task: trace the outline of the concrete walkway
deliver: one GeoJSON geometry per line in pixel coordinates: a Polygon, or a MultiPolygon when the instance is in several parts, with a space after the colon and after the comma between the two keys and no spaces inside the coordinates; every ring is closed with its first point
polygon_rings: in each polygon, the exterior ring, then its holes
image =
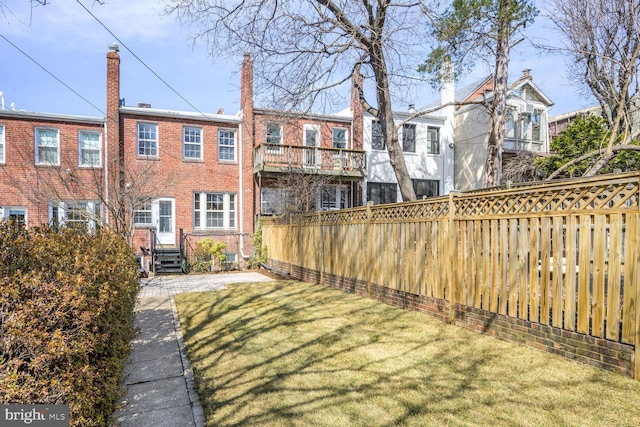
{"type": "Polygon", "coordinates": [[[121,427],[161,427],[204,426],[204,413],[195,390],[193,375],[187,358],[173,299],[173,295],[178,293],[226,289],[226,284],[235,283],[269,281],[273,279],[255,272],[242,273],[200,275],[160,276],[150,279],[143,279],[136,310],[135,326],[138,332],[131,344],[131,353],[126,368],[126,376],[125,380],[126,394],[119,402],[119,409],[114,414],[115,424],[121,427]]]}

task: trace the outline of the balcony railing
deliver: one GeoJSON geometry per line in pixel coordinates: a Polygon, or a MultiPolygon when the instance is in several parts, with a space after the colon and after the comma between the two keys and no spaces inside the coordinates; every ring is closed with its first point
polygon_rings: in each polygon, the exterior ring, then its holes
{"type": "Polygon", "coordinates": [[[516,139],[505,137],[503,144],[503,149],[507,150],[522,151],[528,151],[539,152],[543,151],[544,145],[543,141],[538,141],[523,139],[516,139]]]}
{"type": "Polygon", "coordinates": [[[280,173],[285,172],[308,173],[314,173],[340,176],[365,177],[365,152],[360,150],[337,149],[333,148],[298,146],[275,144],[262,144],[254,148],[254,173],[261,172],[273,172],[280,173]]]}

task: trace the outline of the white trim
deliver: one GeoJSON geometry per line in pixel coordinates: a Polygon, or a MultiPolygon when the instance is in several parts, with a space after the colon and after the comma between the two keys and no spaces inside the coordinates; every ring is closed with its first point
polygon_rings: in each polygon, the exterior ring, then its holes
{"type": "Polygon", "coordinates": [[[6,162],[6,137],[5,139],[6,128],[4,124],[0,123],[0,164],[5,164],[6,162]]]}
{"type": "Polygon", "coordinates": [[[102,132],[97,130],[78,129],[78,163],[79,167],[84,168],[98,168],[102,167],[102,132]],[[81,144],[83,140],[81,137],[82,134],[87,134],[98,135],[98,164],[94,165],[88,164],[83,164],[82,159],[82,154],[83,150],[81,144]]]}
{"type": "Polygon", "coordinates": [[[204,160],[204,129],[202,126],[186,125],[182,125],[182,156],[183,160],[204,160]],[[192,129],[199,129],[199,139],[200,139],[199,143],[187,142],[185,140],[185,131],[187,128],[192,129]],[[187,157],[185,151],[185,144],[194,145],[192,146],[199,145],[200,149],[200,153],[199,157],[187,157]]]}
{"type": "Polygon", "coordinates": [[[60,132],[59,128],[39,126],[35,126],[34,129],[34,138],[35,160],[35,165],[54,166],[59,166],[60,164],[61,151],[60,142],[60,132]],[[39,143],[39,137],[41,131],[55,131],[56,137],[57,162],[54,163],[44,162],[40,160],[39,143]]]}
{"type": "MultiPolygon", "coordinates": [[[[159,133],[159,126],[157,122],[137,121],[136,124],[136,158],[159,158],[159,142],[160,138],[159,133]],[[155,154],[140,154],[140,125],[150,125],[155,126],[155,154]]],[[[152,141],[151,139],[144,141],[152,141]]]]}

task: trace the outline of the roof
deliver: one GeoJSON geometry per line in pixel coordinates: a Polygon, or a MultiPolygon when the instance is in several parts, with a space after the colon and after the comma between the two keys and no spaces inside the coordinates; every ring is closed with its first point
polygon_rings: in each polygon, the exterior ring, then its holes
{"type": "Polygon", "coordinates": [[[169,110],[140,107],[120,107],[120,113],[127,114],[155,117],[176,118],[194,120],[211,121],[233,123],[241,123],[241,118],[239,114],[233,115],[192,112],[169,110]]]}
{"type": "Polygon", "coordinates": [[[66,122],[88,124],[95,124],[99,125],[104,123],[105,119],[103,117],[87,116],[72,115],[52,113],[31,112],[23,110],[0,109],[0,117],[5,117],[21,119],[60,122],[66,122]]]}
{"type": "Polygon", "coordinates": [[[254,114],[258,114],[272,116],[278,116],[296,118],[303,118],[315,120],[324,120],[346,122],[351,122],[353,115],[350,109],[344,109],[337,113],[333,114],[308,113],[304,112],[292,112],[263,108],[254,107],[254,114]]]}

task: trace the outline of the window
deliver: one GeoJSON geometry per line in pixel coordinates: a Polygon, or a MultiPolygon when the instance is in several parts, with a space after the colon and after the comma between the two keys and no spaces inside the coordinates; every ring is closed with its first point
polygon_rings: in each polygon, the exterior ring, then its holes
{"type": "Polygon", "coordinates": [[[0,164],[6,163],[5,162],[5,138],[4,125],[0,124],[0,164]]]}
{"type": "Polygon", "coordinates": [[[412,179],[413,188],[415,193],[418,200],[422,199],[425,197],[439,196],[439,180],[412,179]]]}
{"type": "Polygon", "coordinates": [[[304,150],[304,166],[311,167],[317,167],[321,157],[317,154],[317,149],[314,147],[318,147],[320,143],[320,125],[305,124],[303,138],[304,136],[303,144],[307,147],[311,147],[304,150]]]}
{"type": "Polygon", "coordinates": [[[194,127],[184,126],[183,129],[183,157],[186,159],[202,159],[202,129],[198,127],[194,127]]]}
{"type": "Polygon", "coordinates": [[[36,147],[35,151],[36,155],[36,164],[43,165],[60,165],[59,129],[43,128],[35,128],[35,137],[36,147]]]}
{"type": "Polygon", "coordinates": [[[21,225],[26,226],[27,224],[27,209],[23,207],[17,207],[5,206],[4,208],[0,208],[0,218],[5,218],[12,223],[21,225]]]}
{"type": "Polygon", "coordinates": [[[221,263],[222,265],[222,269],[225,270],[230,270],[238,267],[233,264],[236,264],[238,259],[238,254],[236,253],[225,253],[225,260],[221,263]]]}
{"type": "Polygon", "coordinates": [[[90,131],[79,131],[78,137],[79,145],[79,165],[82,167],[97,167],[101,166],[101,137],[100,132],[90,131]]]}
{"type": "Polygon", "coordinates": [[[532,140],[537,141],[542,141],[543,133],[541,128],[542,116],[543,111],[536,109],[532,116],[532,140]]]}
{"type": "Polygon", "coordinates": [[[218,134],[219,136],[218,144],[219,150],[219,160],[224,161],[235,161],[235,130],[227,130],[221,129],[218,134]]]}
{"type": "Polygon", "coordinates": [[[282,147],[272,147],[274,145],[282,145],[282,128],[281,124],[273,122],[266,123],[266,137],[265,142],[271,147],[267,147],[268,152],[273,153],[281,153],[282,147]]]}
{"type": "Polygon", "coordinates": [[[427,132],[427,154],[440,154],[439,128],[432,127],[428,127],[427,132]]]}
{"type": "Polygon", "coordinates": [[[89,229],[95,229],[101,222],[101,213],[102,207],[100,201],[64,201],[57,203],[50,203],[49,208],[49,219],[54,223],[74,227],[86,227],[89,229]]]}
{"type": "Polygon", "coordinates": [[[205,229],[215,228],[220,229],[236,229],[236,195],[229,193],[199,193],[194,193],[194,228],[205,229]]]}
{"type": "Polygon", "coordinates": [[[333,136],[333,148],[338,149],[347,149],[347,129],[341,128],[333,128],[332,132],[333,136]]]}
{"type": "Polygon", "coordinates": [[[331,210],[341,209],[345,209],[349,207],[348,198],[348,191],[346,187],[332,186],[326,186],[322,188],[320,196],[320,209],[324,211],[331,210]]]}
{"type": "Polygon", "coordinates": [[[505,120],[505,138],[516,138],[516,112],[514,108],[508,108],[506,113],[505,120]]]}
{"type": "Polygon", "coordinates": [[[382,133],[381,126],[380,122],[376,120],[372,120],[371,124],[372,146],[372,150],[385,150],[385,144],[384,139],[382,133]]]}
{"type": "Polygon", "coordinates": [[[137,205],[134,210],[134,224],[136,225],[147,226],[152,225],[152,199],[139,199],[137,205]]]}
{"type": "Polygon", "coordinates": [[[285,205],[284,198],[284,193],[282,189],[267,188],[261,188],[260,193],[260,210],[261,214],[272,215],[277,214],[277,215],[281,214],[283,210],[283,206],[285,205]]]}
{"type": "Polygon", "coordinates": [[[519,124],[518,122],[519,138],[522,139],[529,139],[530,137],[531,114],[525,113],[519,115],[519,124]]]}
{"type": "Polygon", "coordinates": [[[158,157],[157,124],[149,123],[138,123],[137,155],[141,156],[158,157]]]}
{"type": "Polygon", "coordinates": [[[403,147],[403,152],[415,152],[416,150],[415,146],[416,138],[416,125],[414,124],[408,123],[403,125],[402,139],[403,147]]]}
{"type": "Polygon", "coordinates": [[[397,184],[393,183],[377,183],[369,182],[367,185],[367,200],[371,201],[375,204],[393,203],[397,202],[397,184]]]}

